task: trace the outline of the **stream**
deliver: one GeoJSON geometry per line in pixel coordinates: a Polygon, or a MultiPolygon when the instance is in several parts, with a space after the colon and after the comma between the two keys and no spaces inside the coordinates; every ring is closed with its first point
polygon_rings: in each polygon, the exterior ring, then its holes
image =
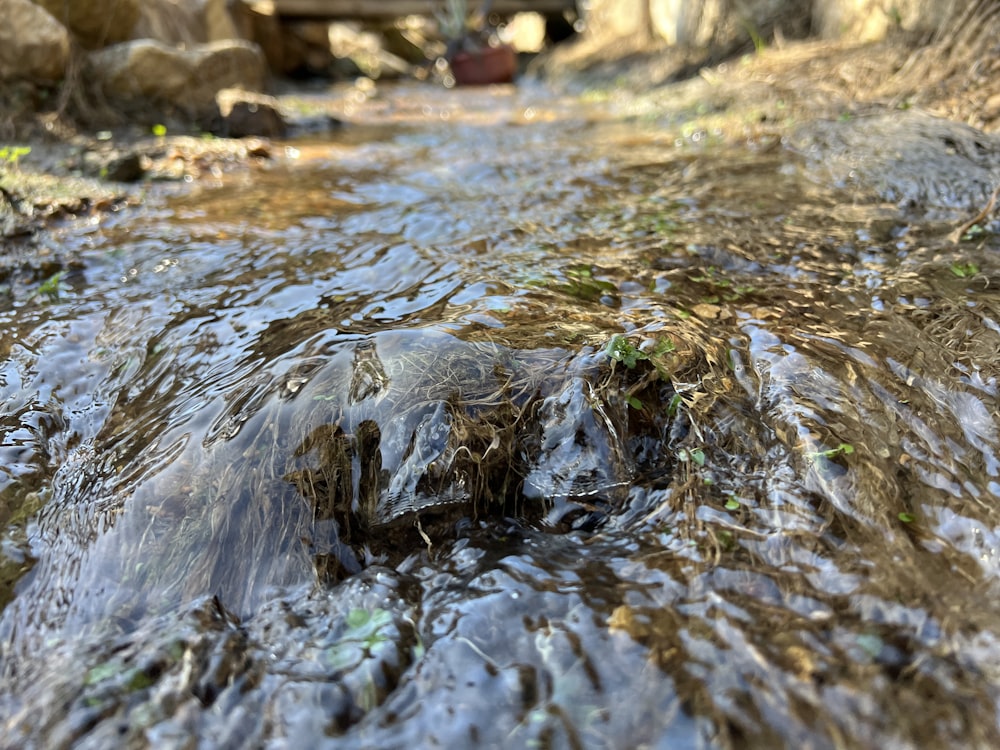
{"type": "Polygon", "coordinates": [[[0,305],[0,747],[201,747],[884,748],[1000,746],[1000,475],[997,397],[1000,343],[1000,267],[992,234],[946,238],[971,209],[946,190],[932,209],[863,194],[808,148],[774,138],[740,141],[618,102],[559,98],[534,87],[446,91],[414,84],[387,87],[357,106],[343,129],[282,144],[269,166],[149,190],[144,206],[58,228],[51,241],[75,245],[85,263],[47,291],[0,305]]]}

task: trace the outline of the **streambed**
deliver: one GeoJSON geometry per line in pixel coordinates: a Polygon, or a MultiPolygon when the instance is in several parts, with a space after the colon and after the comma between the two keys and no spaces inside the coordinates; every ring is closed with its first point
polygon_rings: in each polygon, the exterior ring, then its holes
{"type": "Polygon", "coordinates": [[[4,746],[276,746],[817,747],[996,746],[1000,741],[996,376],[1000,313],[995,240],[981,233],[956,244],[946,236],[979,199],[957,200],[951,187],[925,208],[905,190],[906,206],[832,175],[807,138],[740,143],[608,102],[561,101],[534,90],[448,91],[403,86],[369,102],[364,119],[329,138],[301,141],[270,168],[163,193],[103,224],[62,229],[59,241],[78,244],[86,265],[55,294],[9,304],[2,312],[2,498],[11,518],[3,538],[0,711],[4,746]]]}

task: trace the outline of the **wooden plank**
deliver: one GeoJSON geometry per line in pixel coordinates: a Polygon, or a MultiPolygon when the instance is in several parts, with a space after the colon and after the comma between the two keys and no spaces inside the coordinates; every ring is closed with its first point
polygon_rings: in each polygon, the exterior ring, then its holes
{"type": "MultiPolygon", "coordinates": [[[[421,15],[430,16],[444,8],[444,0],[273,0],[276,15],[284,17],[339,19],[373,19],[388,20],[409,15],[421,15]]],[[[575,7],[574,0],[493,0],[491,10],[501,15],[508,16],[518,12],[532,11],[547,14],[557,14],[566,9],[575,7]]],[[[470,8],[479,8],[484,0],[469,0],[470,8]]]]}

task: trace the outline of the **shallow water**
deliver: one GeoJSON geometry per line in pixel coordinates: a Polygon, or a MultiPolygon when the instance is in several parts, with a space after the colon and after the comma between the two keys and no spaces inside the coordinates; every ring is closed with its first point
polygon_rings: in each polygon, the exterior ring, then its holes
{"type": "Polygon", "coordinates": [[[482,92],[400,87],[358,106],[343,133],[301,143],[270,167],[152,196],[146,207],[59,236],[82,247],[86,268],[68,277],[58,299],[26,298],[0,312],[3,551],[0,632],[3,746],[263,746],[826,747],[997,746],[1000,742],[1000,566],[997,407],[1000,295],[993,240],[949,244],[946,230],[823,181],[800,156],[772,141],[741,144],[618,104],[560,101],[533,90],[482,92]]]}

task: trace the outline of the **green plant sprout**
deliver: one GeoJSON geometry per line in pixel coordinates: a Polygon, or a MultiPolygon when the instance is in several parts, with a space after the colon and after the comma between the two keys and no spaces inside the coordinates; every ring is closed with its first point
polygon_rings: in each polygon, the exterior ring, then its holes
{"type": "Polygon", "coordinates": [[[851,444],[845,443],[840,443],[837,447],[821,451],[818,451],[810,454],[810,458],[820,458],[833,459],[839,456],[846,456],[854,453],[855,449],[851,444]]]}
{"type": "Polygon", "coordinates": [[[662,356],[675,350],[673,342],[668,339],[660,339],[650,352],[640,349],[629,341],[625,335],[615,335],[611,340],[606,348],[605,352],[609,358],[624,365],[627,369],[634,369],[640,361],[649,361],[665,378],[666,372],[657,360],[662,356]]]}
{"type": "Polygon", "coordinates": [[[60,270],[41,283],[38,289],[38,294],[46,296],[52,302],[58,301],[62,293],[70,290],[69,286],[62,281],[65,274],[65,270],[60,270]]]}
{"type": "Polygon", "coordinates": [[[970,263],[953,263],[950,267],[951,272],[958,278],[969,278],[981,272],[980,269],[975,263],[968,262],[970,263]]]}
{"type": "Polygon", "coordinates": [[[31,148],[26,146],[5,146],[0,148],[0,163],[7,166],[16,167],[21,157],[25,156],[31,152],[31,148]]]}
{"type": "Polygon", "coordinates": [[[698,447],[694,449],[681,449],[676,456],[682,461],[690,461],[700,467],[705,466],[706,459],[704,451],[698,447]]]}
{"type": "Polygon", "coordinates": [[[683,403],[683,398],[679,393],[675,393],[672,397],[667,407],[667,413],[669,417],[675,417],[680,407],[683,403]]]}

